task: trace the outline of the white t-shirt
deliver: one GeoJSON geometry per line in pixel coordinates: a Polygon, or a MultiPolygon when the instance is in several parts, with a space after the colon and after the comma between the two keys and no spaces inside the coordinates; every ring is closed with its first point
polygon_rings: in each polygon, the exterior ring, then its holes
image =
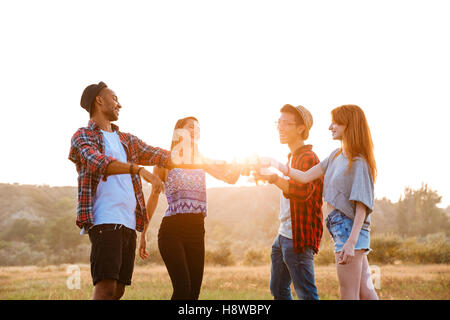
{"type": "MultiPolygon", "coordinates": [[[[280,211],[279,216],[280,224],[279,228],[278,233],[283,236],[290,239],[293,239],[292,230],[291,216],[290,207],[290,200],[284,197],[283,193],[281,190],[280,203],[280,211]]],[[[283,176],[284,178],[289,179],[287,176],[283,176]]],[[[289,166],[291,165],[289,162],[289,166]]]]}
{"type": "MultiPolygon", "coordinates": [[[[105,224],[122,224],[131,229],[135,230],[136,224],[135,208],[137,203],[132,181],[130,174],[109,175],[106,181],[101,180],[98,185],[95,196],[93,200],[94,206],[93,210],[94,214],[94,225],[105,224]]],[[[121,142],[117,132],[102,131],[104,138],[105,154],[127,164],[127,157],[125,149],[121,142]]]]}

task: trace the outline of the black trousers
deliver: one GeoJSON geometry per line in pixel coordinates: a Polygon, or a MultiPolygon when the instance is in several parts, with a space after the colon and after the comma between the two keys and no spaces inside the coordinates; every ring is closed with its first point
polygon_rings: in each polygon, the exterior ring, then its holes
{"type": "Polygon", "coordinates": [[[201,287],[204,269],[204,262],[205,252],[204,237],[205,233],[204,226],[204,218],[203,214],[197,214],[185,213],[172,216],[164,217],[161,224],[158,235],[158,247],[167,269],[172,283],[173,289],[172,300],[198,300],[201,287]]]}

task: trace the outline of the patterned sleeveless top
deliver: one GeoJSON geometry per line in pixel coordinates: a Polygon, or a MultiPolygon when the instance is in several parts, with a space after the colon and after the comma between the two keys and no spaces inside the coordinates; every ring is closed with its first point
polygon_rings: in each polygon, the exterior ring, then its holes
{"type": "Polygon", "coordinates": [[[205,172],[201,169],[184,169],[176,168],[171,170],[170,170],[164,183],[168,206],[163,217],[179,214],[188,213],[202,213],[206,217],[207,213],[206,190],[205,172]]]}

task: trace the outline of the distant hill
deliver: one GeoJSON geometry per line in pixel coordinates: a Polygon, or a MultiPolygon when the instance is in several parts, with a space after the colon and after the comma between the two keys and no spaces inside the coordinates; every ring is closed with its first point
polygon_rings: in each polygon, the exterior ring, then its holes
{"type": "MultiPolygon", "coordinates": [[[[247,225],[259,225],[264,221],[277,222],[280,194],[279,189],[271,185],[264,186],[213,188],[207,189],[208,211],[208,223],[219,223],[225,228],[233,229],[247,225]]],[[[77,188],[69,186],[65,187],[58,187],[11,184],[0,184],[0,226],[6,228],[16,219],[22,218],[38,222],[68,214],[72,214],[75,220],[77,200],[77,188]]],[[[387,199],[376,199],[372,216],[373,228],[380,232],[395,232],[396,204],[387,199]]],[[[167,204],[165,196],[161,195],[152,225],[160,221],[167,204]]],[[[143,190],[146,200],[150,192],[149,185],[144,184],[143,190]]],[[[450,214],[450,206],[443,211],[450,214]]]]}
{"type": "MultiPolygon", "coordinates": [[[[226,230],[244,229],[264,224],[268,225],[277,224],[277,219],[279,208],[280,190],[273,185],[266,186],[211,188],[207,190],[208,210],[207,224],[219,224],[226,230]]],[[[24,218],[31,221],[42,222],[48,219],[52,219],[71,213],[75,222],[77,199],[77,187],[57,187],[10,184],[0,184],[0,226],[6,228],[17,219],[24,218]]],[[[377,226],[378,222],[383,222],[387,225],[392,224],[389,217],[395,216],[395,205],[387,199],[375,200],[375,209],[373,215],[373,223],[375,228],[385,231],[387,227],[377,226]]],[[[158,225],[167,206],[167,202],[164,195],[161,195],[151,226],[158,225]]],[[[150,192],[149,185],[144,185],[143,189],[146,200],[150,192]]]]}
{"type": "MultiPolygon", "coordinates": [[[[10,184],[0,184],[0,226],[3,230],[0,234],[0,265],[55,264],[62,263],[89,262],[90,245],[88,236],[79,236],[80,229],[76,225],[77,187],[56,187],[10,184]]],[[[205,221],[207,260],[222,261],[233,258],[241,261],[249,256],[261,259],[261,255],[267,255],[279,227],[278,219],[280,195],[279,189],[272,185],[264,186],[212,188],[207,190],[208,215],[205,221]]],[[[410,210],[413,206],[399,211],[399,205],[386,199],[376,199],[372,216],[372,234],[382,236],[388,233],[398,235],[407,222],[418,220],[405,218],[409,213],[418,215],[410,210]]],[[[157,208],[149,227],[148,243],[152,258],[150,262],[161,262],[157,246],[157,234],[167,203],[165,196],[161,194],[157,208]]],[[[433,207],[428,211],[439,218],[442,224],[433,224],[432,233],[440,232],[449,235],[449,222],[441,217],[446,214],[433,207]]],[[[330,235],[325,229],[321,244],[330,243],[330,235]]],[[[146,184],[143,189],[146,200],[150,192],[150,187],[146,184]]],[[[420,213],[423,217],[429,213],[420,213]]],[[[324,215],[328,214],[324,207],[324,215]]]]}
{"type": "MultiPolygon", "coordinates": [[[[75,225],[77,200],[77,187],[56,187],[10,184],[0,184],[0,226],[4,231],[0,236],[0,264],[15,265],[17,259],[27,264],[49,257],[45,262],[56,263],[63,261],[75,261],[79,255],[88,256],[89,246],[88,236],[79,236],[80,229],[75,225]],[[19,252],[22,257],[33,255],[33,259],[15,257],[14,261],[8,260],[12,251],[19,252]]],[[[278,210],[280,193],[274,186],[261,186],[259,187],[239,187],[213,188],[207,190],[208,214],[205,224],[207,249],[226,246],[238,255],[247,249],[249,243],[258,246],[270,246],[278,228],[278,210]]],[[[161,194],[157,208],[150,225],[148,234],[151,251],[157,251],[157,234],[167,203],[165,196],[161,194]]],[[[146,184],[143,189],[146,200],[151,188],[146,184]]]]}
{"type": "MultiPolygon", "coordinates": [[[[77,200],[77,187],[57,187],[10,184],[0,184],[0,222],[3,227],[10,225],[13,221],[19,218],[25,218],[31,221],[41,221],[53,218],[71,212],[75,219],[77,200]]],[[[261,186],[259,187],[238,187],[212,188],[207,190],[208,210],[208,220],[235,223],[240,221],[246,216],[257,218],[268,210],[275,214],[278,209],[279,193],[274,186],[261,186]]],[[[155,216],[155,220],[161,217],[167,205],[165,196],[161,195],[155,216]]],[[[150,191],[149,186],[144,186],[143,189],[146,200],[150,191]]]]}
{"type": "Polygon", "coordinates": [[[3,228],[8,225],[16,219],[21,218],[25,218],[34,221],[42,221],[62,214],[61,210],[66,211],[76,208],[77,194],[77,188],[73,187],[55,187],[30,185],[8,184],[0,184],[0,224],[3,228]]]}

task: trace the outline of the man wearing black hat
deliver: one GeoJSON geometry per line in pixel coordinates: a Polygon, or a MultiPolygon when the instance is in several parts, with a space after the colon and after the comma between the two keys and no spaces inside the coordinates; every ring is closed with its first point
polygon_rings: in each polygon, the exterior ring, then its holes
{"type": "Polygon", "coordinates": [[[136,230],[142,232],[147,221],[145,202],[142,190],[141,177],[151,184],[153,189],[159,192],[164,187],[160,179],[139,165],[156,165],[166,168],[172,168],[170,151],[148,145],[132,134],[122,132],[112,122],[118,120],[119,112],[122,107],[115,93],[103,82],[87,86],[82,95],[80,104],[90,115],[88,126],[78,129],[72,138],[69,159],[75,163],[78,174],[78,190],[77,225],[82,229],[81,234],[88,233],[91,243],[91,272],[94,288],[93,299],[120,299],[124,293],[125,285],[130,285],[134,266],[136,243],[136,230]]]}

